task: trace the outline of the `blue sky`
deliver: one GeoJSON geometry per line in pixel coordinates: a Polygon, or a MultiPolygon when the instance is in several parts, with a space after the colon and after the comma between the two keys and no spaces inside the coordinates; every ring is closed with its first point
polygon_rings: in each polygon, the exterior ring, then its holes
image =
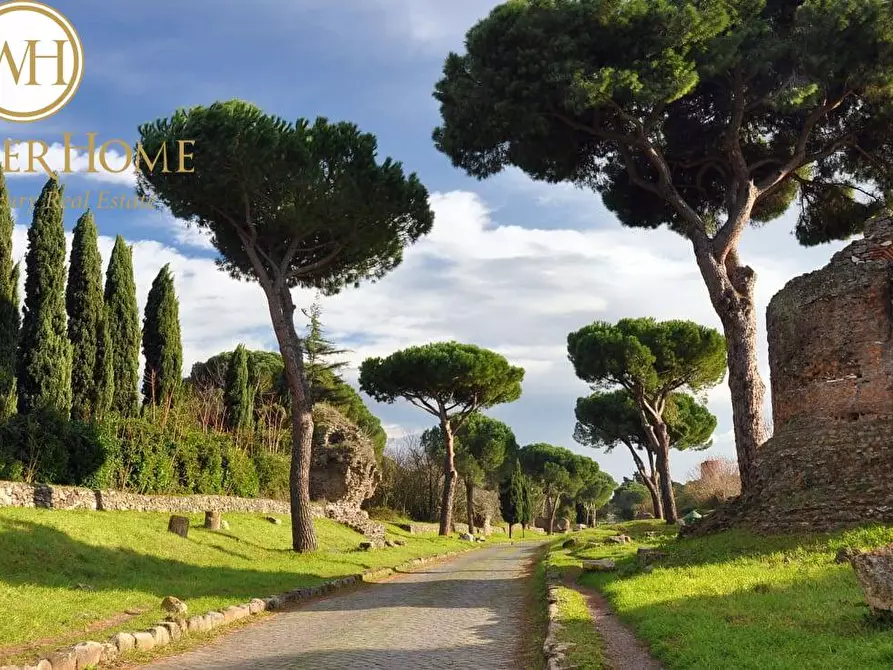
{"type": "MultiPolygon", "coordinates": [[[[323,117],[352,121],[378,137],[381,155],[398,159],[428,185],[437,217],[433,234],[407,252],[405,264],[382,282],[323,301],[324,317],[331,336],[352,350],[351,363],[419,342],[453,338],[496,349],[528,370],[523,399],[491,413],[511,424],[522,444],[546,440],[593,456],[618,479],[634,469],[626,453],[600,454],[573,443],[573,404],[588,389],[573,376],[564,351],[566,334],[592,321],[651,315],[660,318],[688,318],[718,327],[687,243],[669,232],[622,229],[596,196],[570,187],[534,183],[516,171],[482,182],[466,177],[433,148],[430,134],[440,119],[432,91],[448,51],[461,49],[464,32],[497,3],[487,0],[365,0],[255,0],[251,2],[192,0],[122,3],[109,0],[58,0],[52,4],[72,21],[85,46],[85,80],[73,101],[56,116],[38,123],[0,126],[5,137],[59,142],[64,131],[83,141],[87,132],[135,143],[137,126],[182,107],[234,98],[246,99],[286,119],[323,117]]],[[[236,283],[217,271],[205,239],[161,211],[108,209],[96,211],[104,260],[117,233],[132,243],[141,302],[158,268],[171,262],[179,290],[187,365],[242,342],[254,347],[275,348],[259,287],[236,283]]],[[[823,265],[842,243],[804,251],[792,240],[790,218],[746,233],[741,256],[757,270],[761,310],[788,279],[823,265]]],[[[728,391],[724,384],[709,395],[710,406],[721,421],[710,453],[674,455],[674,478],[683,479],[706,455],[733,456],[728,391]]],[[[128,181],[71,175],[65,179],[67,195],[90,195],[95,210],[100,197],[133,193],[128,181]]],[[[411,406],[372,406],[395,437],[429,426],[429,417],[411,406]]],[[[13,196],[36,197],[43,182],[34,176],[8,179],[13,196]]],[[[22,256],[29,211],[17,211],[16,251],[22,256]]],[[[297,303],[307,306],[314,296],[297,292],[297,303]]],[[[66,223],[70,231],[80,211],[71,210],[66,223]]],[[[764,341],[761,362],[768,383],[764,341]]]]}

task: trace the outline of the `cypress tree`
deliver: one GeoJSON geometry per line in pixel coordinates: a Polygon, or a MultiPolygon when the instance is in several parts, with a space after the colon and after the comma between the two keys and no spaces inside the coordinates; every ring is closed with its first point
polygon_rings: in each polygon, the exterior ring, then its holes
{"type": "Polygon", "coordinates": [[[74,229],[73,242],[70,261],[66,299],[68,318],[68,334],[73,350],[72,375],[72,418],[84,421],[95,418],[99,404],[99,386],[100,376],[97,366],[104,307],[101,258],[98,247],[98,234],[93,215],[89,210],[78,221],[74,229]]]}
{"type": "Polygon", "coordinates": [[[174,398],[181,382],[183,358],[179,317],[179,306],[175,291],[174,282],[169,265],[165,265],[154,280],[148,296],[143,325],[143,353],[146,361],[143,382],[144,402],[165,406],[174,398]]]}
{"type": "Polygon", "coordinates": [[[512,525],[519,523],[524,523],[525,517],[526,501],[524,481],[524,477],[521,470],[520,462],[516,459],[516,465],[507,484],[504,488],[501,495],[501,510],[503,518],[509,525],[509,536],[511,539],[512,525]]]}
{"type": "Polygon", "coordinates": [[[224,393],[224,399],[228,424],[232,430],[246,429],[251,427],[253,415],[253,398],[250,390],[249,375],[248,353],[245,347],[240,344],[230,358],[224,393]]]}
{"type": "Polygon", "coordinates": [[[116,239],[107,271],[105,288],[106,322],[110,344],[111,367],[114,381],[110,409],[127,416],[136,413],[139,402],[139,359],[141,334],[132,260],[132,251],[119,234],[116,239]]]}
{"type": "Polygon", "coordinates": [[[14,226],[5,177],[0,169],[0,422],[15,413],[17,404],[16,391],[16,356],[19,337],[20,319],[19,297],[18,293],[19,267],[13,263],[12,239],[14,226]]]}
{"type": "Polygon", "coordinates": [[[66,245],[63,221],[62,188],[54,175],[46,184],[35,206],[33,221],[28,233],[29,246],[26,258],[25,302],[18,359],[18,408],[21,413],[50,411],[67,418],[71,412],[72,390],[71,384],[72,364],[72,353],[67,331],[65,299],[66,270],[65,265],[66,245]]]}
{"type": "Polygon", "coordinates": [[[111,409],[114,398],[114,350],[111,340],[111,330],[109,326],[108,310],[105,306],[99,326],[99,330],[97,352],[95,389],[96,393],[95,418],[99,420],[111,409]]]}

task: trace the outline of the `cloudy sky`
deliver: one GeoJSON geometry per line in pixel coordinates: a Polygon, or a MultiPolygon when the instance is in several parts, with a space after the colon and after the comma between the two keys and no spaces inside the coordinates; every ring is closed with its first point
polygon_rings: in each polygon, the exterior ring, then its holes
{"type": "MultiPolygon", "coordinates": [[[[182,107],[239,97],[287,119],[324,117],[352,121],[378,136],[381,154],[401,161],[427,184],[437,219],[432,234],[407,252],[404,264],[383,281],[324,300],[324,321],[333,340],[352,350],[351,363],[413,344],[454,338],[497,350],[527,370],[522,400],[491,412],[511,425],[521,443],[552,442],[594,457],[618,479],[633,468],[626,453],[602,454],[573,443],[574,401],[588,390],[574,375],[565,355],[566,334],[592,321],[631,317],[684,318],[719,327],[686,241],[668,232],[624,229],[604,208],[598,196],[569,187],[536,183],[514,171],[481,183],[452,168],[447,158],[434,150],[430,137],[440,118],[432,91],[448,51],[461,49],[464,32],[498,3],[491,0],[300,0],[176,0],[128,4],[126,12],[114,0],[56,0],[52,4],[73,22],[85,45],[85,79],[73,102],[53,118],[33,124],[0,127],[5,137],[60,142],[65,131],[84,141],[88,132],[136,142],[138,126],[182,107]]],[[[262,293],[256,285],[234,282],[215,268],[213,251],[202,236],[166,214],[148,209],[110,209],[111,197],[133,195],[129,178],[67,175],[66,194],[74,199],[65,219],[69,231],[82,211],[76,198],[88,198],[98,220],[105,262],[117,233],[132,243],[141,306],[156,271],[169,262],[175,273],[181,305],[186,366],[242,342],[253,348],[276,348],[262,293]]],[[[761,314],[772,295],[792,277],[823,266],[842,243],[806,250],[797,246],[789,219],[746,232],[741,257],[757,270],[761,314]]],[[[731,415],[726,385],[710,394],[710,406],[720,419],[714,446],[708,453],[674,455],[674,478],[682,480],[704,456],[732,456],[731,415]]],[[[371,405],[395,437],[430,426],[429,416],[408,405],[371,405]]],[[[40,193],[41,178],[10,177],[13,197],[29,199],[40,193]]],[[[26,203],[17,210],[16,253],[23,257],[30,210],[26,203]]],[[[764,336],[760,363],[768,382],[764,336]]],[[[314,296],[298,293],[297,303],[307,306],[314,296]]]]}

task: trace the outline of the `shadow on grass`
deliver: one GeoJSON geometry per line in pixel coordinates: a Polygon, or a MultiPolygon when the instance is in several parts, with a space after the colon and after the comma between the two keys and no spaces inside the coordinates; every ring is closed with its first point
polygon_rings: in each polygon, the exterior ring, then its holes
{"type": "MultiPolygon", "coordinates": [[[[77,592],[72,589],[78,584],[88,584],[92,591],[133,591],[152,594],[158,598],[173,594],[186,601],[203,597],[228,597],[248,599],[284,591],[292,588],[317,585],[330,578],[332,564],[339,563],[346,567],[342,574],[357,574],[365,568],[362,563],[343,561],[323,553],[295,556],[294,571],[286,563],[266,570],[218,566],[203,566],[137,552],[127,549],[94,546],[76,540],[56,529],[27,521],[5,521],[2,542],[16,551],[0,555],[0,581],[11,586],[24,585],[63,589],[86,599],[90,597],[89,591],[77,592]],[[322,573],[312,569],[314,565],[328,568],[322,573]]],[[[430,602],[414,584],[404,584],[402,590],[403,606],[428,606],[430,602]]],[[[438,606],[451,608],[450,587],[461,581],[477,581],[449,579],[451,571],[446,567],[442,573],[444,578],[435,589],[443,600],[438,606]]],[[[235,553],[219,547],[208,548],[228,554],[235,553]]],[[[475,606],[487,606],[484,596],[475,606]]],[[[533,548],[524,548],[525,555],[533,548]]],[[[461,574],[462,570],[458,566],[455,572],[461,574]]]]}

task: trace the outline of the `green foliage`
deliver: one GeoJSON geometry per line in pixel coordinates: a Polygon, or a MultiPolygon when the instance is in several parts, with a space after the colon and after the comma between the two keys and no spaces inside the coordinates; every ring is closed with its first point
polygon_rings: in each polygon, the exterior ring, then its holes
{"type": "Polygon", "coordinates": [[[131,249],[120,235],[116,238],[107,271],[104,296],[106,305],[105,326],[109,334],[113,387],[111,409],[125,415],[131,415],[136,412],[138,405],[139,359],[141,337],[131,249]]]}
{"type": "MultiPolygon", "coordinates": [[[[577,420],[574,437],[581,444],[610,452],[620,443],[635,449],[651,450],[642,422],[641,415],[629,392],[622,388],[608,392],[599,392],[577,400],[575,412],[577,420]]],[[[681,450],[710,448],[712,439],[717,423],[716,417],[703,405],[687,393],[677,392],[669,395],[664,416],[668,427],[671,447],[681,450]]]]}
{"type": "Polygon", "coordinates": [[[749,195],[740,186],[749,179],[759,190],[752,217],[756,222],[779,218],[799,195],[803,209],[796,229],[798,240],[809,245],[859,232],[867,216],[882,209],[891,185],[890,152],[893,111],[893,8],[886,0],[712,1],[698,3],[661,0],[616,3],[612,0],[517,0],[500,5],[467,33],[464,55],[450,54],[435,90],[444,122],[434,133],[436,147],[469,173],[481,179],[514,165],[538,180],[572,183],[600,191],[607,206],[628,226],[651,228],[664,224],[685,235],[715,234],[724,216],[730,221],[749,195]],[[870,195],[856,198],[855,186],[870,195]]]}
{"type": "Polygon", "coordinates": [[[114,347],[112,343],[112,329],[109,323],[109,311],[105,308],[99,326],[99,330],[96,363],[96,400],[95,413],[97,418],[101,419],[112,406],[114,399],[115,384],[114,375],[114,347]]]}
{"type": "Polygon", "coordinates": [[[360,369],[360,387],[367,395],[380,402],[392,403],[398,398],[403,398],[439,418],[442,410],[452,420],[461,425],[467,416],[477,410],[516,400],[520,397],[524,370],[510,365],[504,357],[494,352],[473,345],[454,342],[442,342],[413,347],[396,352],[385,358],[370,358],[363,362],[360,369]]]}
{"type": "Polygon", "coordinates": [[[284,454],[274,454],[258,453],[252,458],[258,478],[259,488],[264,497],[280,500],[289,500],[290,458],[284,454]]]}
{"type": "Polygon", "coordinates": [[[695,392],[710,388],[722,381],[726,367],[726,341],[716,330],[688,321],[675,320],[659,322],[652,318],[624,319],[615,324],[597,322],[568,335],[568,353],[577,375],[596,389],[609,389],[619,386],[629,391],[635,398],[640,392],[652,399],[685,386],[695,392]]]}
{"type": "Polygon", "coordinates": [[[16,357],[19,338],[20,318],[18,289],[19,279],[19,268],[13,261],[12,239],[14,224],[5,177],[0,169],[0,422],[15,413],[17,406],[16,379],[16,357]]]}
{"type": "Polygon", "coordinates": [[[79,420],[91,420],[97,413],[97,408],[100,404],[100,387],[102,371],[98,366],[101,342],[104,307],[102,280],[102,264],[98,246],[98,233],[92,212],[87,211],[78,221],[74,229],[66,295],[66,306],[68,318],[68,335],[73,351],[72,374],[72,416],[79,420]]]}
{"type": "Polygon", "coordinates": [[[65,265],[66,244],[63,223],[62,188],[54,176],[45,185],[35,205],[33,221],[28,233],[29,246],[26,258],[26,273],[24,315],[19,343],[17,387],[20,414],[47,413],[66,417],[70,416],[72,401],[72,349],[68,338],[65,299],[66,270],[65,265]]]}
{"type": "Polygon", "coordinates": [[[642,484],[636,481],[625,478],[623,482],[614,492],[611,502],[618,515],[623,519],[627,520],[631,520],[635,518],[636,512],[646,501],[650,500],[650,494],[647,488],[642,484]]]}
{"type": "Polygon", "coordinates": [[[503,518],[510,526],[519,523],[525,523],[525,501],[524,478],[519,461],[515,460],[515,465],[510,478],[503,486],[500,492],[500,500],[501,514],[503,518]]]}
{"type": "Polygon", "coordinates": [[[179,303],[176,296],[174,282],[169,265],[165,265],[156,276],[148,295],[143,325],[143,352],[146,362],[143,380],[143,394],[145,402],[160,405],[167,405],[176,397],[181,383],[183,358],[179,314],[179,303]]]}
{"type": "Polygon", "coordinates": [[[231,429],[240,430],[246,430],[252,428],[254,403],[253,389],[249,381],[249,359],[247,349],[241,343],[230,358],[229,366],[226,377],[226,384],[224,390],[224,399],[228,424],[231,429]]]}
{"type": "Polygon", "coordinates": [[[260,490],[259,478],[253,462],[246,452],[232,445],[224,454],[224,469],[223,490],[226,495],[245,497],[256,497],[260,490]]]}
{"type": "Polygon", "coordinates": [[[303,340],[305,353],[305,372],[313,403],[339,404],[345,401],[343,391],[335,382],[340,380],[339,371],[348,364],[343,361],[333,361],[331,357],[343,355],[347,350],[339,349],[325,337],[321,320],[321,304],[317,300],[304,313],[310,320],[303,340]]]}
{"type": "Polygon", "coordinates": [[[517,445],[514,434],[509,425],[480,413],[475,413],[469,416],[456,435],[457,457],[457,470],[464,479],[478,485],[495,482],[507,454],[517,450],[517,445]]]}
{"type": "Polygon", "coordinates": [[[275,273],[280,266],[288,286],[315,287],[329,293],[364,280],[380,278],[401,262],[403,247],[428,232],[433,222],[427,192],[415,175],[405,176],[401,165],[389,159],[376,163],[377,140],[349,123],[332,124],[322,117],[312,123],[302,118],[291,124],[246,102],[234,100],[177,111],[171,118],[140,126],[140,140],[148,155],[155,155],[164,145],[173,150],[182,138],[194,139],[196,150],[190,162],[194,173],[163,173],[140,164],[139,187],[141,194],[153,196],[169,207],[174,215],[210,231],[223,268],[234,276],[259,280],[258,272],[275,273]],[[268,259],[257,264],[249,255],[261,249],[268,259]],[[245,241],[249,227],[256,238],[250,246],[245,241]]]}

